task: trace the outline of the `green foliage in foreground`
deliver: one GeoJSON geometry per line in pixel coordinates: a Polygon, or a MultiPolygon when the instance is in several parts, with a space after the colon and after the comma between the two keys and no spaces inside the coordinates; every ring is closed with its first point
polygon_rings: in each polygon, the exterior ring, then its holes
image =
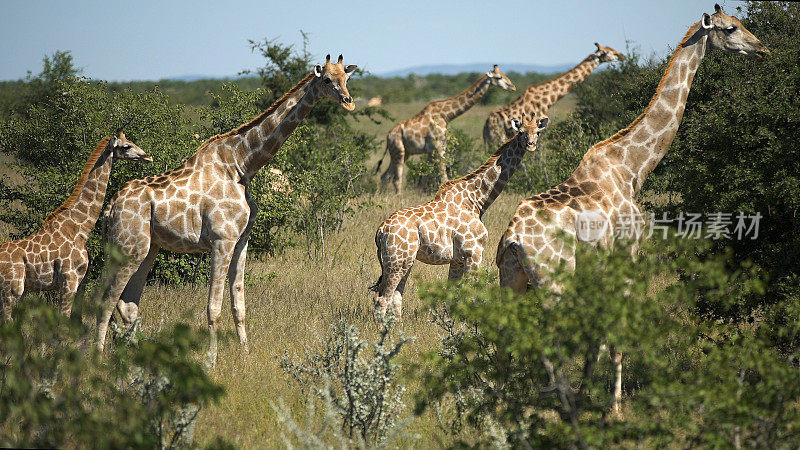
{"type": "Polygon", "coordinates": [[[7,447],[172,448],[191,443],[195,418],[199,409],[223,396],[222,388],[211,380],[193,356],[204,340],[183,325],[177,325],[134,343],[121,341],[104,356],[98,355],[94,346],[94,332],[77,318],[81,311],[88,312],[82,302],[76,302],[76,314],[71,320],[40,299],[28,296],[13,312],[14,322],[0,321],[0,446],[7,447]]]}
{"type": "Polygon", "coordinates": [[[430,354],[423,389],[419,395],[418,412],[430,405],[440,406],[454,403],[446,422],[457,431],[465,424],[481,429],[481,440],[514,447],[603,447],[611,445],[703,445],[720,446],[793,447],[800,444],[800,375],[794,362],[776,352],[758,335],[756,327],[707,320],[697,313],[696,300],[700,293],[726,303],[744,294],[760,295],[763,286],[749,266],[730,273],[725,258],[697,258],[698,242],[684,240],[669,247],[647,244],[634,262],[627,246],[621,245],[612,252],[580,247],[576,272],[560,272],[561,295],[537,289],[520,296],[480,279],[457,286],[445,282],[429,287],[422,295],[435,309],[435,323],[444,330],[442,351],[430,354]],[[607,344],[624,354],[624,422],[611,415],[613,366],[601,349],[607,344]]]}

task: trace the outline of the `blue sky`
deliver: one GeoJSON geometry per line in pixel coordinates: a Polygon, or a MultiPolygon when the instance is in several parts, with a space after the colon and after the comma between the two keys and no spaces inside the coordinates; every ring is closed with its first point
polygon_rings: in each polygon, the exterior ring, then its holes
{"type": "MultiPolygon", "coordinates": [[[[57,50],[70,50],[87,77],[112,80],[149,80],[186,75],[228,76],[259,65],[263,60],[249,50],[247,39],[278,38],[285,43],[301,43],[300,29],[310,33],[310,51],[321,60],[326,53],[345,55],[345,61],[377,73],[424,64],[454,64],[492,61],[550,65],[577,62],[590,52],[595,41],[624,51],[626,38],[639,47],[642,53],[663,55],[679,41],[688,26],[699,19],[703,12],[713,12],[713,2],[680,0],[666,2],[598,1],[426,1],[412,0],[385,2],[378,0],[318,1],[298,0],[224,1],[196,0],[191,2],[163,0],[107,1],[6,0],[0,3],[0,80],[15,79],[40,70],[42,57],[57,50]]],[[[742,2],[719,2],[731,15],[742,2]]]]}

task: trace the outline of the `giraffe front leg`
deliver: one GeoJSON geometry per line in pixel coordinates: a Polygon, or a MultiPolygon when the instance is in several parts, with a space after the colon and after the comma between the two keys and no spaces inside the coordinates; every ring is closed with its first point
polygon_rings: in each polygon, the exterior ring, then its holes
{"type": "Polygon", "coordinates": [[[246,257],[248,241],[248,236],[243,236],[235,248],[229,268],[228,273],[228,277],[230,285],[230,292],[232,313],[237,332],[242,346],[245,352],[249,354],[249,349],[245,323],[246,309],[244,291],[244,278],[246,257]]]}
{"type": "Polygon", "coordinates": [[[235,242],[219,240],[212,244],[211,271],[211,284],[209,289],[208,306],[207,313],[210,338],[210,343],[206,363],[207,366],[211,367],[215,366],[218,352],[217,329],[218,321],[221,311],[226,274],[230,266],[231,259],[234,252],[235,242]]]}
{"type": "Polygon", "coordinates": [[[72,272],[62,274],[59,296],[60,303],[59,304],[61,313],[66,317],[70,317],[74,297],[77,292],[80,281],[77,273],[72,272]]]}

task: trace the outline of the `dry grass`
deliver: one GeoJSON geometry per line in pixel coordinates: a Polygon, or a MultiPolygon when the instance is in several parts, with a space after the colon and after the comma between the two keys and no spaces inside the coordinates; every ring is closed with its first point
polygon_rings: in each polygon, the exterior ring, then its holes
{"type": "MultiPolygon", "coordinates": [[[[303,414],[302,402],[307,398],[283,374],[275,357],[287,350],[294,355],[318,346],[319,338],[326,334],[330,325],[341,317],[355,324],[370,337],[374,336],[376,328],[372,315],[371,296],[367,289],[377,278],[380,271],[372,238],[379,223],[396,209],[424,202],[427,197],[412,195],[401,199],[393,197],[374,197],[375,205],[361,210],[346,222],[343,231],[331,238],[326,257],[318,261],[309,260],[304,249],[297,247],[278,257],[249,260],[247,270],[249,278],[246,289],[248,311],[247,318],[251,353],[242,354],[236,337],[231,314],[223,312],[221,324],[222,341],[218,364],[211,375],[228,390],[221,403],[201,412],[198,423],[197,437],[201,446],[218,434],[243,447],[261,446],[276,442],[281,428],[269,403],[281,398],[299,414],[303,414]]],[[[185,321],[202,330],[206,325],[207,287],[148,286],[141,300],[142,323],[145,329],[157,328],[162,322],[185,321]]],[[[415,292],[421,284],[446,278],[447,267],[418,264],[413,269],[404,304],[404,318],[398,329],[416,338],[403,352],[403,361],[419,361],[421,354],[438,346],[438,331],[429,321],[429,316],[415,292]]],[[[491,237],[497,237],[502,232],[521,197],[508,195],[500,198],[484,218],[491,237]]],[[[428,415],[414,419],[409,429],[423,437],[417,444],[423,447],[438,446],[452,439],[437,428],[434,416],[428,415]]],[[[485,268],[492,272],[496,239],[491,239],[486,252],[485,268]]],[[[413,379],[408,381],[409,393],[417,392],[419,385],[413,379]]]]}

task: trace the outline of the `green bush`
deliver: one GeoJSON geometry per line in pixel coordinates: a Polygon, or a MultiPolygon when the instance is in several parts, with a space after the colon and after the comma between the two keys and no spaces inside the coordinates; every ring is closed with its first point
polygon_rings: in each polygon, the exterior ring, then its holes
{"type": "Polygon", "coordinates": [[[729,446],[736,442],[764,447],[793,446],[800,443],[800,376],[792,362],[775,353],[750,327],[707,320],[696,312],[696,300],[701,293],[724,302],[735,301],[730,291],[744,287],[755,296],[764,291],[751,266],[730,273],[725,257],[697,258],[696,253],[709,245],[690,239],[667,246],[646,242],[634,262],[625,244],[609,252],[580,246],[575,272],[561,271],[557,278],[564,288],[560,296],[538,288],[520,296],[483,278],[456,285],[441,282],[428,287],[421,295],[436,311],[434,322],[444,330],[442,351],[430,355],[423,369],[424,383],[416,411],[447,399],[457,405],[449,423],[457,425],[462,420],[482,431],[480,439],[490,442],[492,428],[503,443],[515,447],[579,447],[693,445],[729,446]],[[603,345],[612,345],[625,356],[623,412],[626,420],[619,421],[609,414],[612,402],[613,364],[600,353],[603,345]]]}
{"type": "MultiPolygon", "coordinates": [[[[447,130],[445,144],[445,165],[449,179],[455,179],[463,176],[478,168],[491,154],[484,153],[483,146],[478,145],[477,141],[460,128],[454,127],[447,130]]],[[[416,186],[424,192],[429,193],[436,192],[440,185],[438,156],[431,157],[423,155],[406,161],[407,171],[406,180],[411,184],[416,186]]]]}
{"type": "Polygon", "coordinates": [[[93,308],[79,299],[75,304],[76,315],[70,320],[36,296],[29,296],[13,310],[14,321],[0,321],[0,445],[10,447],[173,448],[191,443],[194,420],[200,408],[219,399],[223,393],[222,388],[211,380],[194,357],[204,339],[183,325],[177,325],[147,338],[139,337],[138,344],[117,340],[115,348],[105,357],[100,357],[92,345],[94,333],[79,318],[81,312],[91,315],[93,308]]]}

